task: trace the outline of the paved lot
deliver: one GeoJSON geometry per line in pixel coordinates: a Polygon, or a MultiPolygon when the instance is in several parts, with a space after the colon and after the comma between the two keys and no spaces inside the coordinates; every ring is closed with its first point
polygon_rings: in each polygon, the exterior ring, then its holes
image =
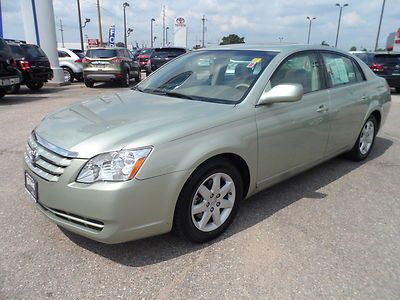
{"type": "Polygon", "coordinates": [[[170,234],[145,240],[118,245],[103,245],[62,230],[45,218],[33,205],[23,188],[22,155],[26,138],[31,130],[47,112],[64,105],[99,95],[127,89],[104,85],[94,89],[87,89],[81,83],[66,87],[46,88],[39,92],[30,94],[24,89],[20,95],[9,96],[0,101],[0,299],[45,299],[49,298],[90,299],[97,297],[112,299],[119,297],[134,299],[142,298],[175,299],[201,298],[302,299],[339,298],[366,299],[400,299],[400,96],[393,95],[392,111],[386,124],[378,138],[370,159],[364,163],[356,163],[337,158],[259,194],[246,201],[230,229],[219,240],[203,245],[195,245],[184,242],[170,234]]]}

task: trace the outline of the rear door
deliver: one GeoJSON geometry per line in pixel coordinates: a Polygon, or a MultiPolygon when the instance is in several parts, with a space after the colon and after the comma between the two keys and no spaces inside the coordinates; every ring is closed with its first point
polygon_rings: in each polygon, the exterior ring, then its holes
{"type": "Polygon", "coordinates": [[[357,138],[368,108],[368,104],[369,96],[367,90],[368,81],[366,81],[363,73],[357,62],[350,57],[336,52],[322,51],[321,55],[329,88],[330,102],[330,107],[329,114],[331,126],[329,139],[327,147],[327,154],[334,154],[352,146],[357,138]]]}
{"type": "Polygon", "coordinates": [[[308,165],[321,159],[324,155],[329,133],[329,119],[327,113],[329,109],[329,93],[325,88],[325,84],[322,74],[319,60],[315,51],[304,51],[289,56],[278,68],[272,76],[267,89],[280,84],[291,83],[302,84],[304,91],[304,96],[300,101],[291,103],[277,103],[256,107],[256,117],[259,141],[259,163],[258,178],[260,186],[291,171],[308,165]]]}

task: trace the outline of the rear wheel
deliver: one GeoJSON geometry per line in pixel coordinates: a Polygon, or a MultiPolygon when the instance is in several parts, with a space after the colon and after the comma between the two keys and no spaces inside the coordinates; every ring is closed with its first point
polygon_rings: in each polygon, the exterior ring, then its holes
{"type": "Polygon", "coordinates": [[[17,94],[20,90],[21,85],[19,84],[15,84],[17,85],[14,85],[10,88],[9,93],[13,94],[17,94]]]}
{"type": "Polygon", "coordinates": [[[29,82],[27,83],[26,84],[26,85],[29,89],[34,90],[38,90],[42,88],[44,84],[44,82],[29,82]]]}
{"type": "Polygon", "coordinates": [[[225,231],[233,220],[236,214],[243,195],[243,183],[239,172],[230,162],[224,159],[218,159],[205,164],[198,168],[190,177],[183,188],[179,197],[175,211],[174,218],[174,230],[187,239],[194,242],[205,242],[218,236],[225,231]]]}
{"type": "Polygon", "coordinates": [[[138,82],[142,81],[141,80],[141,71],[139,68],[138,73],[139,74],[135,77],[135,81],[138,82]]]}
{"type": "Polygon", "coordinates": [[[69,82],[72,83],[74,79],[74,74],[72,70],[66,67],[63,67],[64,80],[65,82],[69,82]]]}
{"type": "Polygon", "coordinates": [[[126,70],[123,75],[123,78],[121,80],[121,86],[126,87],[128,87],[130,84],[130,77],[129,70],[126,70]]]}
{"type": "Polygon", "coordinates": [[[88,79],[84,79],[85,86],[89,88],[93,88],[94,87],[94,83],[93,81],[88,79]]]}
{"type": "Polygon", "coordinates": [[[367,158],[371,151],[374,143],[378,127],[376,119],[372,114],[364,124],[364,125],[355,144],[353,148],[347,155],[350,159],[357,161],[361,161],[367,158]]]}

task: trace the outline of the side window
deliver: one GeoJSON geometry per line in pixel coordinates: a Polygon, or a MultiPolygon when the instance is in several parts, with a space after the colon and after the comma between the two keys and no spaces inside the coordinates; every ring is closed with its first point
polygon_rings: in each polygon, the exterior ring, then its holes
{"type": "Polygon", "coordinates": [[[364,74],[361,69],[361,68],[358,64],[357,62],[353,61],[353,65],[356,75],[358,83],[359,82],[365,81],[366,80],[364,74]]]}
{"type": "Polygon", "coordinates": [[[338,86],[346,84],[357,83],[359,80],[356,74],[356,69],[351,59],[348,58],[339,54],[333,53],[322,53],[323,60],[327,70],[328,76],[332,87],[338,86]]]}
{"type": "Polygon", "coordinates": [[[291,83],[301,84],[303,87],[304,93],[320,90],[322,87],[320,75],[320,70],[318,61],[317,57],[314,52],[303,52],[301,53],[295,54],[286,59],[278,68],[272,76],[270,81],[271,83],[271,87],[273,87],[280,84],[291,83]]]}
{"type": "Polygon", "coordinates": [[[63,51],[58,51],[58,57],[62,57],[60,58],[66,57],[70,57],[70,56],[67,52],[63,51]]]}

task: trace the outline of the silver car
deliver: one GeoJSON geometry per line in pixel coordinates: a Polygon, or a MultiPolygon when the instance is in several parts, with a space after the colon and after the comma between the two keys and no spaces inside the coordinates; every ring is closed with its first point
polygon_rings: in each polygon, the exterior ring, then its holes
{"type": "Polygon", "coordinates": [[[219,236],[232,223],[242,200],[268,187],[342,153],[357,161],[364,160],[371,152],[377,132],[382,126],[388,113],[391,99],[389,88],[384,79],[378,77],[360,60],[345,52],[321,46],[281,45],[265,46],[232,45],[188,53],[166,64],[138,85],[134,90],[108,97],[103,97],[62,108],[48,115],[34,130],[29,138],[25,154],[25,185],[37,208],[53,221],[66,229],[95,240],[107,243],[117,243],[175,231],[193,242],[203,242],[219,236]]]}
{"type": "Polygon", "coordinates": [[[85,57],[84,52],[79,49],[58,48],[58,54],[60,67],[63,69],[64,77],[64,82],[73,82],[75,78],[78,81],[83,81],[83,66],[82,59],[85,57]]]}

